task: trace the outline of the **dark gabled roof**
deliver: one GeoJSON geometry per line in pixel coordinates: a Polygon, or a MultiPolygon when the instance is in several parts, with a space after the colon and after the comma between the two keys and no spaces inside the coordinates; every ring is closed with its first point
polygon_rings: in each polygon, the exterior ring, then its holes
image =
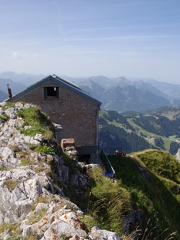
{"type": "Polygon", "coordinates": [[[25,90],[17,94],[10,99],[7,100],[15,100],[27,93],[44,84],[50,80],[54,81],[55,83],[64,87],[72,91],[77,93],[86,98],[98,104],[99,105],[101,105],[101,102],[95,99],[88,94],[75,84],[69,81],[63,79],[59,77],[54,74],[52,75],[50,75],[44,78],[30,86],[25,90]]]}

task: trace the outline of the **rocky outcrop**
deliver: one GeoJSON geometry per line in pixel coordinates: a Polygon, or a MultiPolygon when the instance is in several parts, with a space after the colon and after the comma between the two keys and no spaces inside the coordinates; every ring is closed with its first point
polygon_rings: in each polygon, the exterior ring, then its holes
{"type": "MultiPolygon", "coordinates": [[[[78,206],[70,201],[64,194],[63,189],[68,183],[79,193],[86,191],[89,187],[89,176],[79,172],[75,173],[65,165],[65,161],[62,155],[54,149],[54,154],[46,154],[42,152],[32,150],[37,146],[41,146],[45,143],[43,134],[36,134],[33,136],[27,136],[21,133],[19,129],[23,126],[24,119],[17,116],[18,111],[23,108],[28,108],[32,106],[29,104],[16,103],[13,107],[6,107],[6,102],[0,103],[0,227],[0,239],[7,239],[31,239],[52,240],[59,239],[110,239],[117,240],[121,239],[115,233],[93,227],[89,232],[79,218],[85,215],[78,206]]],[[[55,147],[55,141],[53,138],[52,141],[55,147]]],[[[73,159],[71,161],[77,161],[73,159]]]]}
{"type": "Polygon", "coordinates": [[[180,162],[180,148],[179,148],[176,154],[177,161],[178,159],[180,162]]]}

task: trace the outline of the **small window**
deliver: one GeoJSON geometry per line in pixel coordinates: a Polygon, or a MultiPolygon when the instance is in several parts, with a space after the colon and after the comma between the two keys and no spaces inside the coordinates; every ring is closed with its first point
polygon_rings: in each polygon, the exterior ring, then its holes
{"type": "Polygon", "coordinates": [[[59,98],[59,88],[57,87],[44,87],[44,98],[46,99],[50,97],[54,97],[59,98]]]}

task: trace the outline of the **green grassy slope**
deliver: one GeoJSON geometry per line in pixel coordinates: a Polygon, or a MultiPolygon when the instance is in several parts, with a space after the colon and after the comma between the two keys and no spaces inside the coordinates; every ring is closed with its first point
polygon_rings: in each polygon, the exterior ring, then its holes
{"type": "MultiPolygon", "coordinates": [[[[116,172],[116,177],[122,184],[126,190],[128,190],[131,195],[133,205],[135,209],[141,209],[143,213],[143,217],[144,229],[149,218],[150,220],[149,229],[153,229],[155,227],[153,231],[153,235],[154,237],[161,233],[166,229],[169,229],[165,235],[163,235],[161,239],[166,239],[165,236],[168,232],[177,232],[177,236],[173,239],[180,239],[180,227],[179,223],[180,219],[180,193],[179,189],[180,181],[180,163],[176,160],[168,153],[160,151],[152,150],[148,150],[150,151],[139,152],[127,157],[120,157],[119,155],[109,156],[109,158],[116,172]]],[[[148,239],[154,239],[153,237],[148,239]]]]}
{"type": "Polygon", "coordinates": [[[83,195],[78,195],[71,189],[68,195],[76,203],[88,214],[81,219],[88,229],[95,225],[102,229],[105,229],[117,232],[122,240],[133,240],[131,233],[139,227],[145,235],[141,238],[144,240],[152,240],[156,239],[160,240],[180,239],[180,227],[179,223],[180,217],[180,163],[171,155],[168,152],[151,149],[140,152],[135,152],[122,158],[120,155],[107,155],[112,165],[116,172],[115,179],[112,180],[105,176],[100,168],[96,167],[91,170],[91,188],[83,195]],[[131,209],[141,212],[142,222],[138,220],[130,225],[130,232],[128,236],[124,234],[122,217],[128,217],[131,209]]]}

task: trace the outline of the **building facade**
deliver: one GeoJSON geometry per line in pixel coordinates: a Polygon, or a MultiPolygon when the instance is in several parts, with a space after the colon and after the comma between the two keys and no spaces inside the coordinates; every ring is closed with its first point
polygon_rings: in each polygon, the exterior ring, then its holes
{"type": "Polygon", "coordinates": [[[101,102],[93,98],[78,87],[78,86],[55,75],[50,75],[37,82],[29,87],[25,90],[18,94],[8,99],[8,101],[15,102],[21,101],[31,103],[40,107],[42,111],[48,115],[53,123],[59,124],[63,127],[58,133],[58,138],[59,144],[63,138],[74,138],[76,145],[77,150],[80,155],[89,158],[89,162],[94,163],[98,162],[97,156],[98,146],[98,118],[101,102]]]}

